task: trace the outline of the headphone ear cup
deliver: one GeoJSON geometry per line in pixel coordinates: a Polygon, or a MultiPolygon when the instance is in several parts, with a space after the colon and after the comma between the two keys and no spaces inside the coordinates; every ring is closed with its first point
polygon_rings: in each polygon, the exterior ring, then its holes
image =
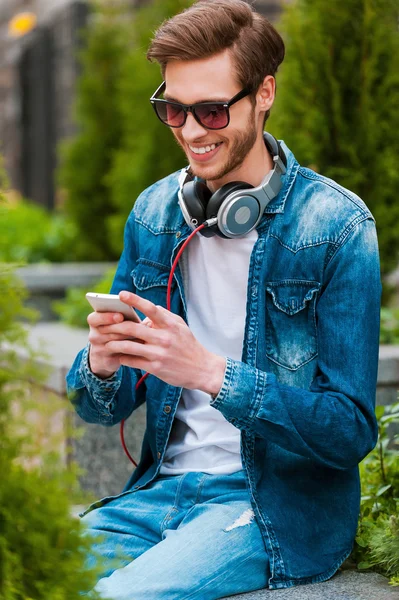
{"type": "Polygon", "coordinates": [[[249,184],[244,182],[237,181],[235,182],[230,182],[224,185],[215,192],[210,198],[206,208],[206,220],[217,216],[218,211],[223,203],[230,194],[237,191],[246,189],[253,188],[253,186],[249,184]]]}
{"type": "Polygon", "coordinates": [[[191,219],[197,219],[198,224],[202,224],[206,219],[206,208],[209,200],[212,195],[212,193],[206,185],[206,184],[200,181],[190,181],[183,185],[182,192],[183,198],[184,200],[191,219]]]}

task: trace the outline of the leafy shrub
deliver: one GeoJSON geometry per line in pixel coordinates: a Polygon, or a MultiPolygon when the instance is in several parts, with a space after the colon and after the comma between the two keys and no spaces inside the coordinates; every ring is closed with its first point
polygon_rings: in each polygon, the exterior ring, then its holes
{"type": "Polygon", "coordinates": [[[0,261],[6,262],[27,263],[46,261],[62,262],[76,260],[78,252],[77,247],[79,243],[76,228],[72,221],[60,213],[50,213],[40,206],[24,201],[13,204],[4,203],[0,205],[0,261]]]}
{"type": "MultiPolygon", "coordinates": [[[[82,536],[81,523],[70,515],[70,477],[62,469],[61,462],[53,452],[51,459],[52,469],[45,469],[46,461],[41,457],[41,466],[35,466],[24,453],[24,449],[31,446],[29,435],[29,423],[24,412],[25,404],[29,399],[29,386],[32,379],[39,380],[45,373],[38,373],[38,366],[29,347],[26,331],[20,323],[20,319],[30,317],[32,313],[23,306],[26,292],[21,283],[14,275],[12,266],[0,262],[0,403],[0,438],[1,442],[0,463],[1,482],[0,489],[0,600],[80,600],[82,592],[92,588],[96,580],[95,573],[86,569],[86,556],[91,544],[89,537],[82,536]],[[16,345],[28,351],[27,360],[20,360],[15,349],[16,345]],[[17,406],[22,412],[21,422],[15,418],[17,406]]],[[[3,183],[3,175],[0,168],[0,187],[3,183]]]]}
{"type": "Polygon", "coordinates": [[[148,62],[145,55],[154,31],[161,22],[191,4],[191,0],[156,0],[136,11],[131,26],[134,42],[132,48],[124,56],[121,65],[121,76],[117,86],[117,104],[122,126],[122,134],[119,146],[114,153],[111,167],[105,180],[109,188],[110,197],[116,213],[108,218],[108,228],[110,243],[118,257],[122,250],[123,238],[123,230],[126,219],[138,195],[151,184],[184,166],[187,161],[181,149],[176,143],[170,130],[158,120],[149,101],[149,99],[161,82],[160,66],[148,62]]]}
{"type": "Polygon", "coordinates": [[[385,344],[399,344],[399,309],[395,308],[381,307],[381,322],[380,343],[385,344]]]}
{"type": "Polygon", "coordinates": [[[80,260],[113,260],[118,258],[122,249],[124,223],[138,195],[150,184],[183,166],[187,162],[169,130],[158,121],[148,100],[161,81],[158,66],[149,64],[145,55],[153,30],[165,19],[188,5],[190,0],[156,0],[141,8],[129,11],[130,2],[123,0],[116,4],[98,3],[85,33],[86,46],[81,55],[82,74],[77,86],[76,109],[77,136],[61,145],[61,167],[59,171],[59,181],[66,193],[66,209],[76,224],[81,239],[80,260]]]}
{"type": "Polygon", "coordinates": [[[66,194],[66,209],[76,225],[82,242],[80,246],[80,260],[101,260],[118,258],[116,253],[112,250],[107,232],[107,218],[116,211],[110,200],[109,190],[105,184],[105,178],[111,167],[113,154],[120,144],[122,129],[120,113],[116,102],[117,86],[121,76],[121,62],[128,49],[129,43],[128,31],[130,19],[126,18],[128,2],[112,3],[101,2],[97,5],[93,3],[93,11],[87,27],[83,33],[85,44],[80,56],[82,72],[77,84],[75,115],[78,132],[72,139],[64,141],[60,147],[61,166],[58,172],[58,179],[66,194]]]}
{"type": "Polygon", "coordinates": [[[357,567],[361,570],[372,569],[390,577],[390,583],[399,587],[399,448],[399,435],[394,435],[391,443],[387,431],[389,426],[393,424],[399,425],[399,403],[391,406],[377,406],[376,410],[379,432],[379,436],[376,448],[360,463],[360,470],[362,490],[361,507],[359,523],[354,550],[351,556],[357,563],[357,567]]]}
{"type": "Polygon", "coordinates": [[[399,71],[397,67],[399,61],[398,10],[397,0],[348,0],[344,3],[340,0],[297,0],[288,4],[280,27],[286,43],[286,57],[278,77],[278,88],[275,105],[271,113],[270,131],[287,142],[300,162],[333,179],[358,194],[366,203],[376,218],[381,256],[381,268],[384,275],[396,267],[399,256],[399,204],[396,199],[399,182],[397,159],[399,152],[399,138],[397,134],[399,126],[399,71]]]}
{"type": "MultiPolygon", "coordinates": [[[[66,299],[53,302],[52,306],[55,313],[59,315],[62,321],[67,324],[78,327],[87,328],[87,316],[93,310],[88,303],[85,297],[87,290],[86,288],[75,287],[68,289],[66,299]]],[[[115,273],[115,269],[110,269],[97,284],[93,286],[92,291],[96,293],[109,293],[115,273]]]]}

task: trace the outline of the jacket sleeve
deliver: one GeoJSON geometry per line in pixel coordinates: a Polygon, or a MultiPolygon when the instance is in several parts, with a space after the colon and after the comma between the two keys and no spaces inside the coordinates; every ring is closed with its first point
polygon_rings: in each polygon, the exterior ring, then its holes
{"type": "MultiPolygon", "coordinates": [[[[79,352],[66,378],[68,396],[76,411],[83,420],[90,423],[99,423],[105,425],[113,425],[129,417],[133,410],[145,401],[145,381],[136,392],[135,388],[138,380],[141,376],[141,371],[123,366],[111,377],[103,380],[97,377],[91,372],[88,359],[90,344],[79,352]]],[[[130,274],[136,262],[136,252],[134,236],[134,217],[132,211],[125,226],[124,239],[124,247],[110,292],[116,294],[123,290],[135,291],[130,274]]]]}
{"type": "Polygon", "coordinates": [[[326,265],[324,285],[316,308],[318,343],[318,369],[308,390],[279,383],[275,375],[227,357],[225,376],[220,392],[210,404],[221,411],[227,420],[239,428],[266,439],[289,451],[336,469],[349,469],[358,464],[373,448],[377,442],[378,430],[375,414],[375,399],[377,379],[379,342],[381,285],[378,246],[374,220],[370,216],[352,227],[326,265]]]}

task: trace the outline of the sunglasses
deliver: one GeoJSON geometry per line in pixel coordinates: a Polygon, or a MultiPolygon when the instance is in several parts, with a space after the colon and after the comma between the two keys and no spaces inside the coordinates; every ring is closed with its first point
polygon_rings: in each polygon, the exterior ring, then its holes
{"type": "Polygon", "coordinates": [[[247,87],[237,94],[229,102],[221,101],[211,101],[201,102],[190,105],[183,104],[178,102],[158,98],[165,90],[167,83],[163,82],[150,99],[152,105],[158,118],[161,122],[170,127],[175,128],[182,127],[186,122],[189,111],[198,123],[206,129],[215,130],[226,128],[229,124],[230,120],[230,115],[229,108],[237,102],[250,94],[253,91],[247,87]]]}

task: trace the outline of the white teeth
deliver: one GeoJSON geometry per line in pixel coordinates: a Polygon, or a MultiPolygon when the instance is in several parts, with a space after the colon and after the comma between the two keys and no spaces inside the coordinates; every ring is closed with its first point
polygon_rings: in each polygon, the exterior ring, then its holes
{"type": "Polygon", "coordinates": [[[189,146],[193,153],[194,152],[196,154],[204,154],[213,150],[216,148],[216,144],[212,144],[205,147],[200,147],[200,148],[189,146]]]}

